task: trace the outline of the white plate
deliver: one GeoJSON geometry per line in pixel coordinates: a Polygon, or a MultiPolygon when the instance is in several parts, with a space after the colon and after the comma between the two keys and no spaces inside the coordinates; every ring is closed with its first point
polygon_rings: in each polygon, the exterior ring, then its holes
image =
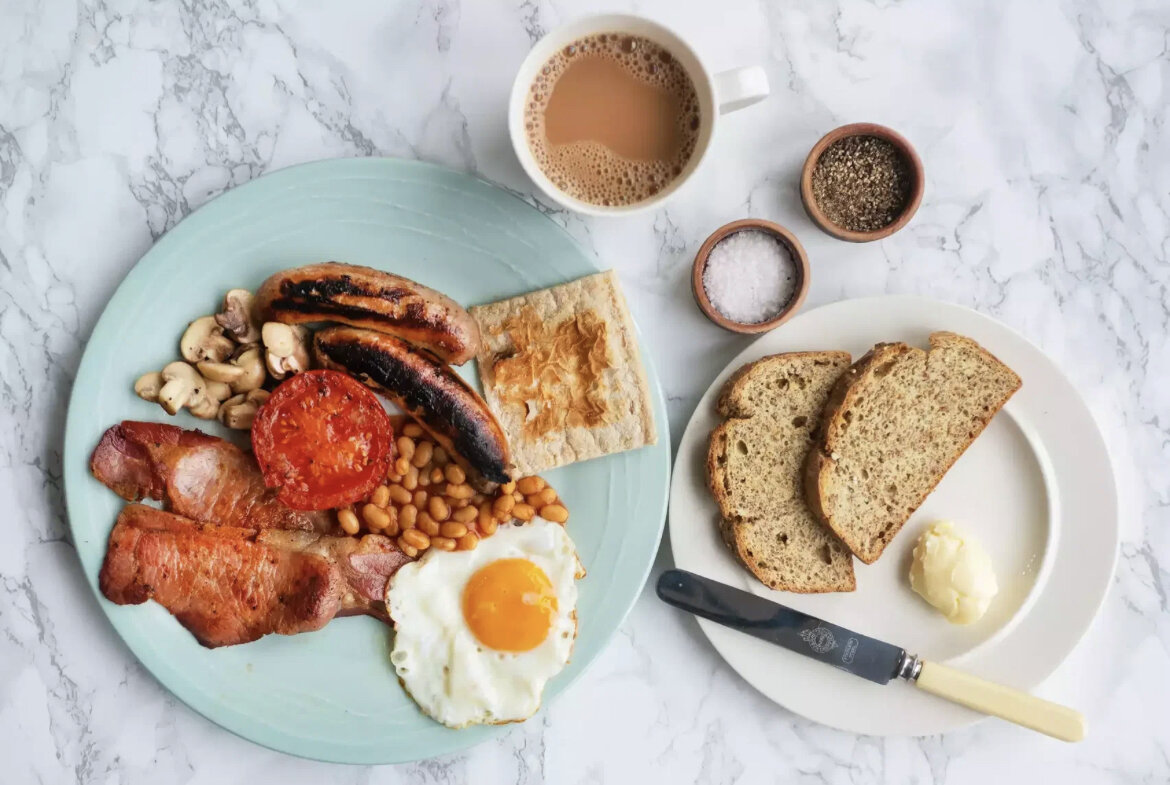
{"type": "MultiPolygon", "coordinates": [[[[676,565],[903,647],[928,659],[950,663],[981,676],[1023,689],[1033,689],[1057,667],[1085,633],[1104,598],[1115,565],[1118,542],[1117,493],[1109,455],[1092,416],[1069,381],[1037,348],[1006,326],[967,308],[917,297],[893,296],[843,301],[807,312],[753,343],[724,369],[701,399],[682,438],[675,463],[668,518],[671,543],[676,565]],[[857,590],[852,593],[805,595],[770,591],[746,572],[721,544],[717,531],[717,511],[704,483],[707,436],[716,423],[715,400],[725,379],[743,364],[780,351],[847,350],[857,359],[878,341],[903,341],[926,348],[929,333],[947,329],[975,339],[1020,374],[1024,384],[944,479],[873,566],[856,561],[857,590]],[[967,627],[951,625],[910,590],[906,576],[913,544],[925,524],[941,518],[953,519],[983,542],[996,568],[1000,591],[984,620],[967,627]]],[[[779,704],[814,721],[853,732],[877,735],[924,735],[945,732],[974,722],[982,716],[896,682],[882,687],[702,619],[699,626],[728,663],[751,684],[779,704]]]]}

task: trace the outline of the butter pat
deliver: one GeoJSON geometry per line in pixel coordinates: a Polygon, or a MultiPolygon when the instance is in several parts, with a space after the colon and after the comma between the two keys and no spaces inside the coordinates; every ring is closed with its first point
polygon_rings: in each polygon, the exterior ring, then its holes
{"type": "Polygon", "coordinates": [[[911,587],[929,603],[945,615],[950,622],[957,624],[970,624],[982,617],[999,589],[990,558],[979,542],[959,531],[951,521],[934,522],[922,533],[915,547],[909,576],[911,587]]]}

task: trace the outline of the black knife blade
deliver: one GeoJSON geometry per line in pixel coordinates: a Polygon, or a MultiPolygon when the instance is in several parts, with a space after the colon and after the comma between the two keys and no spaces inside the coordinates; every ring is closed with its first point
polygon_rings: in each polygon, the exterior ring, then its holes
{"type": "Polygon", "coordinates": [[[907,655],[903,649],[830,623],[722,583],[682,570],[672,569],[663,573],[657,584],[658,597],[669,604],[697,615],[880,684],[886,684],[898,674],[907,655]]]}

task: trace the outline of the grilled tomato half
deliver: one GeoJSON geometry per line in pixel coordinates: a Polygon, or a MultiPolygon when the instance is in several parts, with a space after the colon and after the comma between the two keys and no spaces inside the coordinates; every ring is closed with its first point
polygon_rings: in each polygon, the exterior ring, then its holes
{"type": "Polygon", "coordinates": [[[315,370],[296,374],[278,386],[257,413],[251,431],[253,449],[267,486],[278,489],[278,498],[289,507],[305,510],[319,510],[343,507],[366,497],[384,478],[394,457],[394,433],[390,418],[373,392],[347,374],[332,370],[315,370]]]}

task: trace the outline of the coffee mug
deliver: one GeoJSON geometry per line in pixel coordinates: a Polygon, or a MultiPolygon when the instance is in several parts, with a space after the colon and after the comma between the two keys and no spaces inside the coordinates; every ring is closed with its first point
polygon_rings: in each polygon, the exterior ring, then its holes
{"type": "Polygon", "coordinates": [[[545,35],[532,49],[519,69],[511,93],[509,108],[509,129],[514,150],[524,170],[549,199],[564,207],[584,214],[601,216],[634,214],[655,208],[688,181],[707,156],[719,115],[747,107],[765,98],[770,93],[765,70],[757,66],[739,68],[712,74],[689,45],[674,32],[662,25],[641,17],[623,14],[602,14],[579,19],[545,35]],[[699,104],[700,125],[693,152],[681,172],[652,197],[628,205],[604,206],[580,200],[558,188],[541,169],[529,146],[525,126],[525,110],[529,91],[540,69],[560,50],[576,40],[599,33],[617,33],[646,38],[667,50],[682,66],[693,84],[699,104]]]}

